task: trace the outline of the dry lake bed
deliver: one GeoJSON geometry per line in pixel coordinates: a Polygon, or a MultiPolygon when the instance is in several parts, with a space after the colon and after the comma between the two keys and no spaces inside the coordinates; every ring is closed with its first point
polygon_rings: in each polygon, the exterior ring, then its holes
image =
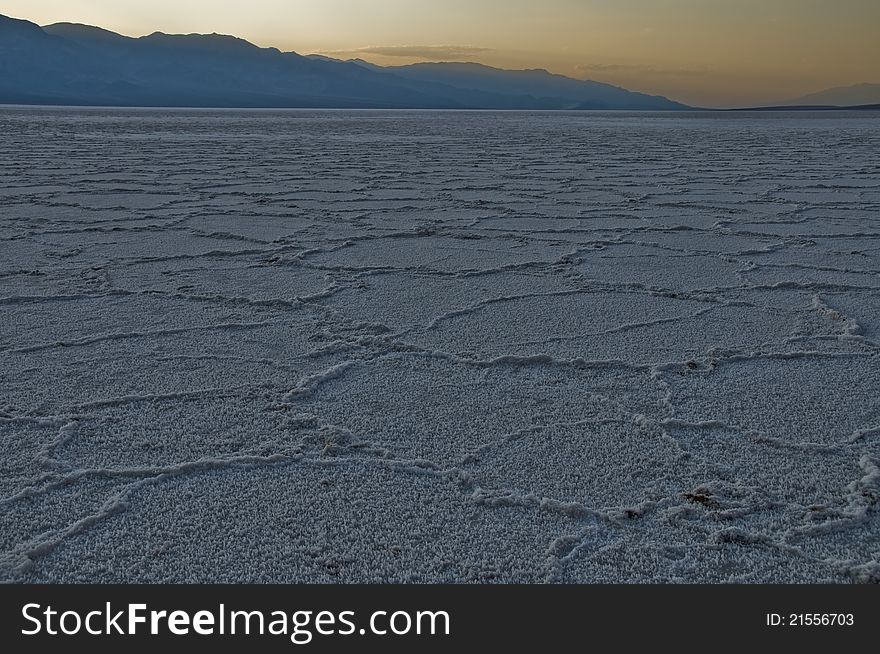
{"type": "Polygon", "coordinates": [[[3,108],[0,122],[0,580],[37,582],[877,582],[880,578],[880,118],[875,112],[615,114],[611,113],[102,110],[3,108]]]}

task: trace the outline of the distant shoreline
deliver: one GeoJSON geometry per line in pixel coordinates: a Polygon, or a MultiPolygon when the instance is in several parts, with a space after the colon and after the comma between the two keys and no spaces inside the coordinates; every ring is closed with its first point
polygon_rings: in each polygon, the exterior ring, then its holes
{"type": "Polygon", "coordinates": [[[763,106],[743,108],[721,109],[707,109],[707,111],[754,111],[758,112],[777,111],[876,111],[880,110],[880,104],[865,104],[863,105],[844,106],[830,105],[785,105],[763,106]]]}

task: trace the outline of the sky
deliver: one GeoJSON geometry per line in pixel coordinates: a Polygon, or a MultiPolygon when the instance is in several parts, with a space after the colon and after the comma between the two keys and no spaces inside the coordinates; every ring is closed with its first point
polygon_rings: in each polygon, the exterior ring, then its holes
{"type": "Polygon", "coordinates": [[[697,106],[724,107],[774,103],[831,87],[880,81],[880,0],[248,0],[244,2],[209,0],[0,0],[0,14],[27,19],[42,25],[63,21],[95,25],[134,37],[154,32],[234,34],[262,46],[346,58],[358,57],[384,66],[422,61],[474,61],[504,68],[541,68],[574,77],[612,83],[631,89],[665,96],[697,106]]]}

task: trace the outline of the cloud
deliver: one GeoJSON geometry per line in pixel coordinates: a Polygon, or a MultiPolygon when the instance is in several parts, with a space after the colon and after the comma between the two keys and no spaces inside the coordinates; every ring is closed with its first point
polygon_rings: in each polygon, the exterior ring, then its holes
{"type": "Polygon", "coordinates": [[[617,64],[594,63],[590,64],[578,64],[574,67],[580,72],[623,72],[634,71],[641,72],[651,67],[639,64],[617,64]]]}
{"type": "Polygon", "coordinates": [[[575,70],[580,74],[635,74],[653,76],[697,76],[709,74],[711,69],[704,66],[695,66],[668,68],[664,68],[646,64],[589,63],[576,65],[575,70]]]}
{"type": "Polygon", "coordinates": [[[369,46],[351,50],[331,52],[327,54],[369,54],[390,57],[398,57],[432,59],[463,59],[493,50],[489,48],[463,45],[394,45],[390,46],[369,46]]]}

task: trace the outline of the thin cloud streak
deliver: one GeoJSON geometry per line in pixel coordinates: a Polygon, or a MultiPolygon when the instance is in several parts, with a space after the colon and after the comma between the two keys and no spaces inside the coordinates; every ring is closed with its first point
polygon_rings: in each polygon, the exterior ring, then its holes
{"type": "Polygon", "coordinates": [[[712,68],[701,66],[665,68],[644,64],[587,63],[574,65],[575,70],[580,74],[635,74],[647,76],[701,76],[713,73],[712,68]]]}
{"type": "Polygon", "coordinates": [[[390,46],[369,46],[347,50],[325,51],[325,54],[364,54],[388,57],[434,59],[442,58],[449,59],[462,59],[494,51],[490,48],[465,45],[392,45],[390,46]]]}

